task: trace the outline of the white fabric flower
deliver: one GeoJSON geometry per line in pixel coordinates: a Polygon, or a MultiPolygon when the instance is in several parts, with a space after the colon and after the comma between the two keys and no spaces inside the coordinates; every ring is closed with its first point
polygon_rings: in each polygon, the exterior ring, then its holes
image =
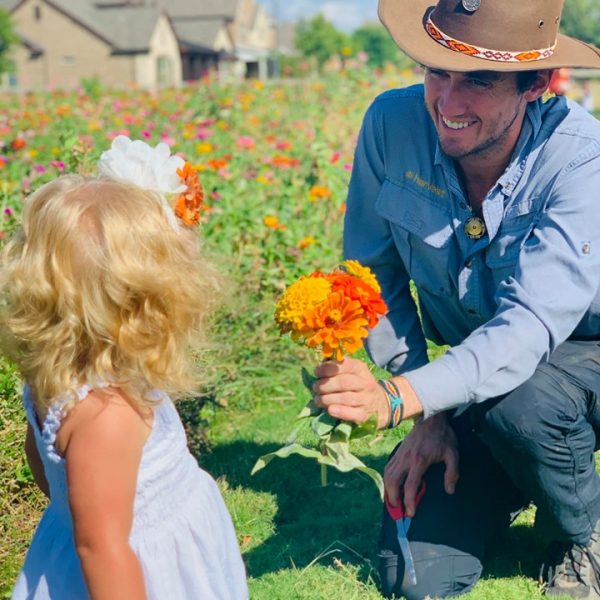
{"type": "Polygon", "coordinates": [[[103,152],[100,157],[98,165],[98,172],[102,175],[128,182],[142,188],[158,192],[163,196],[167,217],[172,226],[178,228],[177,221],[169,204],[164,196],[166,194],[178,194],[186,190],[186,186],[177,173],[178,169],[184,167],[185,161],[180,157],[171,155],[169,145],[160,142],[154,149],[141,140],[133,141],[126,136],[120,135],[114,138],[110,149],[103,152]]]}

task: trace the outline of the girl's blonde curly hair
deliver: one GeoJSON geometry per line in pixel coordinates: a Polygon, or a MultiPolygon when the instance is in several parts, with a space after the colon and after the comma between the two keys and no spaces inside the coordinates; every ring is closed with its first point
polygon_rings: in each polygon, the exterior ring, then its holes
{"type": "Polygon", "coordinates": [[[190,348],[203,339],[205,319],[220,283],[217,273],[199,254],[197,240],[191,231],[176,231],[166,219],[164,203],[157,194],[126,183],[102,178],[87,178],[69,175],[58,178],[33,193],[25,202],[21,228],[3,249],[0,286],[2,302],[5,350],[14,357],[23,375],[34,390],[38,412],[44,414],[53,399],[80,384],[103,381],[119,387],[138,405],[152,404],[148,391],[158,388],[175,395],[192,392],[198,380],[190,348]]]}

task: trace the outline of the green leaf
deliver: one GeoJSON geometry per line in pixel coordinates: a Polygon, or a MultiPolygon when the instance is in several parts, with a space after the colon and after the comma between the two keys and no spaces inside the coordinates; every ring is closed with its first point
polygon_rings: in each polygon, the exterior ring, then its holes
{"type": "Polygon", "coordinates": [[[312,400],[300,411],[296,419],[302,419],[310,417],[318,416],[324,411],[316,406],[315,406],[312,400]]]}
{"type": "Polygon", "coordinates": [[[306,388],[313,394],[313,385],[318,379],[314,374],[309,373],[307,369],[303,367],[301,370],[301,374],[302,380],[306,388]]]}
{"type": "Polygon", "coordinates": [[[359,439],[370,435],[374,435],[378,432],[377,421],[377,415],[372,415],[367,421],[360,425],[354,425],[350,436],[350,440],[359,439]]]}
{"type": "Polygon", "coordinates": [[[296,443],[284,446],[277,450],[266,454],[258,458],[252,469],[251,476],[269,464],[273,458],[286,458],[294,454],[309,458],[320,460],[324,456],[317,449],[307,448],[299,444],[296,443]]]}
{"type": "Polygon", "coordinates": [[[339,422],[338,420],[331,417],[326,412],[322,412],[319,416],[315,417],[311,423],[311,428],[318,437],[322,439],[328,436],[332,432],[334,428],[339,422]]]}

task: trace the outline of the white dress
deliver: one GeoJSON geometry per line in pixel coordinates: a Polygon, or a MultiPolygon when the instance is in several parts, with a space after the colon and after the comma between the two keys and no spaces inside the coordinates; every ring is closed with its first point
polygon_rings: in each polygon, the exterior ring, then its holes
{"type": "MultiPolygon", "coordinates": [[[[153,427],[144,447],[138,474],[132,530],[129,541],[142,566],[148,600],[246,600],[248,596],[245,572],[231,519],[216,484],[209,474],[200,469],[187,448],[184,430],[174,405],[166,394],[155,391],[161,402],[155,407],[153,427]]],[[[36,441],[50,489],[51,500],[40,521],[13,591],[12,600],[85,600],[89,598],[74,543],[72,521],[69,507],[64,459],[57,454],[54,444],[61,420],[63,401],[52,406],[40,431],[34,412],[29,391],[26,387],[23,400],[29,421],[35,432],[36,441]]],[[[80,400],[86,397],[91,388],[85,385],[76,391],[80,400]]]]}

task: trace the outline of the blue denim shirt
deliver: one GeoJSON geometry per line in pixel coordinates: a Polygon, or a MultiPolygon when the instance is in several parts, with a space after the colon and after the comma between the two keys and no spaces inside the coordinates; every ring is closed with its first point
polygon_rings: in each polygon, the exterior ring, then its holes
{"type": "Polygon", "coordinates": [[[348,196],[344,238],[344,255],[371,267],[379,280],[390,312],[370,334],[366,345],[373,360],[395,374],[404,373],[422,402],[425,416],[504,394],[524,382],[561,342],[569,338],[600,339],[600,123],[577,105],[561,97],[529,104],[524,124],[508,167],[484,199],[482,208],[488,234],[476,241],[464,233],[465,222],[473,215],[451,159],[441,151],[435,129],[424,105],[422,85],[382,93],[367,111],[359,138],[348,196]],[[425,338],[452,346],[446,354],[428,364],[425,338]],[[413,280],[419,296],[420,318],[410,290],[409,279],[413,280]]]}

